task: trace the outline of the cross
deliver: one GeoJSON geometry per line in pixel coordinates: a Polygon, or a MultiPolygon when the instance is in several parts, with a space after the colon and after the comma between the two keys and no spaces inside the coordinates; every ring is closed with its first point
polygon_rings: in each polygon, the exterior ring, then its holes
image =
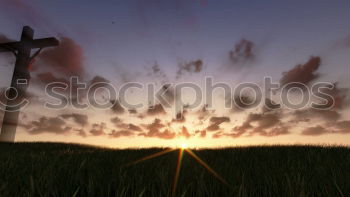
{"type": "Polygon", "coordinates": [[[7,103],[2,125],[0,136],[0,142],[14,142],[20,109],[19,102],[25,98],[27,89],[29,84],[30,76],[29,68],[30,64],[36,56],[40,53],[42,49],[47,47],[58,46],[59,42],[56,38],[51,38],[33,39],[34,33],[33,29],[28,26],[24,26],[22,31],[21,40],[17,42],[13,42],[5,43],[0,44],[0,52],[12,52],[16,57],[16,61],[14,71],[12,78],[10,89],[7,93],[7,103]],[[32,56],[31,54],[31,49],[38,49],[32,56]],[[17,99],[11,99],[13,98],[19,98],[17,99]]]}

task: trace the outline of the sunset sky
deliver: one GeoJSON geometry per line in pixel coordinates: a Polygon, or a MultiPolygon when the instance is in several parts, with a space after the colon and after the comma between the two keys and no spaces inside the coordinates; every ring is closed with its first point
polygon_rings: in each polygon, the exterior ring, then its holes
{"type": "MultiPolygon", "coordinates": [[[[279,1],[275,0],[255,1],[167,0],[91,1],[0,0],[0,43],[19,39],[23,26],[30,25],[35,31],[35,38],[56,36],[60,41],[60,46],[43,50],[32,65],[31,82],[27,96],[31,103],[21,111],[20,124],[17,130],[16,141],[50,141],[73,142],[122,148],[129,147],[178,146],[185,143],[190,147],[209,147],[266,144],[341,144],[350,145],[349,79],[350,45],[349,1],[322,1],[318,0],[298,1],[279,1]],[[214,83],[225,82],[232,87],[244,82],[251,82],[261,85],[265,77],[271,77],[274,83],[300,82],[310,87],[317,82],[328,82],[336,84],[335,88],[328,93],[335,98],[335,107],[325,110],[315,110],[308,107],[296,110],[286,109],[267,110],[261,105],[252,109],[224,109],[225,102],[235,100],[234,96],[227,99],[219,89],[214,93],[213,109],[206,109],[204,102],[196,109],[176,111],[174,108],[164,109],[157,102],[155,110],[149,109],[148,102],[144,91],[134,90],[128,96],[131,102],[141,102],[145,104],[145,108],[135,110],[123,108],[115,102],[113,108],[100,110],[91,107],[85,111],[68,107],[63,110],[46,109],[42,103],[51,99],[44,95],[45,85],[50,82],[67,80],[72,76],[79,76],[79,80],[91,85],[95,82],[111,82],[117,89],[127,82],[154,83],[160,89],[164,83],[194,82],[203,88],[207,76],[212,77],[214,83]],[[175,120],[178,113],[183,114],[183,119],[175,120]]],[[[10,85],[15,60],[11,53],[0,53],[0,87],[4,89],[10,85]]],[[[189,92],[184,92],[184,104],[190,103],[193,95],[189,92]]],[[[280,103],[278,89],[272,100],[276,103],[280,103]]],[[[100,100],[106,100],[106,95],[100,91],[100,100]]],[[[115,101],[119,96],[107,99],[115,101]]],[[[296,92],[294,99],[299,100],[296,92]]]]}

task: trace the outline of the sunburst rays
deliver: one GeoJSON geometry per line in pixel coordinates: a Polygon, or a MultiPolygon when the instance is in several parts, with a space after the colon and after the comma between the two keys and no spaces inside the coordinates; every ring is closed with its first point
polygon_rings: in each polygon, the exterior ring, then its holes
{"type": "Polygon", "coordinates": [[[171,196],[175,196],[181,169],[184,152],[186,152],[198,163],[202,166],[211,174],[216,178],[222,183],[227,186],[229,186],[228,182],[213,169],[204,161],[191,150],[187,148],[187,145],[183,145],[183,144],[182,143],[181,148],[175,149],[168,149],[149,155],[137,160],[133,162],[131,162],[125,165],[126,167],[129,166],[137,164],[141,162],[161,156],[174,151],[177,150],[179,151],[178,156],[177,163],[174,176],[172,188],[171,192],[172,192],[171,196]]]}

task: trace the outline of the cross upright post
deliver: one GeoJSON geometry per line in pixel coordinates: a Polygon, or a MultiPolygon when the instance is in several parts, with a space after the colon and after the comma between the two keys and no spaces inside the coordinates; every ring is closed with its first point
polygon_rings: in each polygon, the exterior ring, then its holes
{"type": "Polygon", "coordinates": [[[0,134],[0,142],[14,142],[18,120],[19,115],[21,106],[17,105],[26,97],[26,91],[29,85],[30,75],[29,65],[33,58],[38,55],[43,48],[48,47],[57,46],[60,42],[55,38],[33,39],[34,33],[33,29],[28,26],[24,26],[22,31],[21,40],[18,42],[13,42],[0,44],[0,52],[12,52],[16,57],[16,61],[11,83],[10,89],[7,93],[7,102],[0,134]],[[31,54],[31,49],[39,49],[32,57],[31,54]]]}

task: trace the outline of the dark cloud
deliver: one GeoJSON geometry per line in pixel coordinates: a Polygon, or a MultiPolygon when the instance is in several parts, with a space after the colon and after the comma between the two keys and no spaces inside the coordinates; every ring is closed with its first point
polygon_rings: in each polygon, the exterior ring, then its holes
{"type": "Polygon", "coordinates": [[[125,130],[136,131],[141,132],[142,130],[142,128],[134,124],[130,123],[126,124],[127,123],[119,123],[121,122],[117,123],[116,122],[115,126],[121,129],[125,130]]]}
{"type": "Polygon", "coordinates": [[[328,128],[319,125],[314,127],[309,127],[303,130],[301,134],[304,135],[313,136],[317,136],[325,134],[336,134],[334,133],[341,134],[349,134],[350,132],[350,121],[340,121],[333,124],[334,128],[330,128],[329,126],[328,128]]]}
{"type": "Polygon", "coordinates": [[[203,61],[199,59],[197,60],[188,62],[184,62],[179,64],[177,73],[176,78],[177,79],[178,79],[186,73],[198,73],[202,71],[203,67],[203,61]]]}
{"type": "Polygon", "coordinates": [[[119,114],[125,113],[124,112],[125,110],[120,103],[119,100],[112,100],[110,101],[112,105],[111,109],[114,113],[119,114]]]}
{"type": "Polygon", "coordinates": [[[123,123],[123,122],[120,118],[116,117],[115,117],[111,119],[111,121],[115,126],[116,127],[117,127],[124,130],[139,131],[139,132],[143,130],[142,129],[141,127],[131,123],[125,124],[127,123],[123,123]]]}
{"type": "Polygon", "coordinates": [[[56,71],[60,72],[69,76],[80,76],[84,73],[83,62],[84,58],[83,55],[83,51],[80,45],[78,44],[73,40],[69,38],[65,37],[63,37],[62,39],[61,37],[60,45],[56,47],[43,51],[39,56],[43,61],[45,64],[46,62],[45,66],[48,65],[56,71]]]}
{"type": "MultiPolygon", "coordinates": [[[[338,87],[338,83],[334,83],[333,86],[333,88],[331,89],[332,86],[330,85],[325,85],[321,90],[322,93],[330,96],[334,99],[328,99],[324,102],[328,102],[327,103],[327,105],[325,105],[325,108],[327,108],[331,107],[335,109],[342,109],[348,104],[347,101],[347,97],[348,89],[346,88],[340,88],[338,87]]],[[[316,95],[318,95],[321,93],[317,92],[316,95]]],[[[323,103],[321,104],[326,104],[326,103],[323,103]]]]}
{"type": "Polygon", "coordinates": [[[168,129],[163,129],[166,126],[160,122],[162,121],[159,119],[155,119],[154,122],[148,125],[146,125],[146,129],[149,131],[145,133],[141,133],[138,135],[146,137],[154,137],[164,139],[172,139],[176,137],[176,133],[174,132],[169,131],[168,129]],[[163,130],[161,130],[162,128],[163,130]]]}
{"type": "Polygon", "coordinates": [[[187,112],[187,110],[184,110],[179,112],[176,114],[176,116],[174,120],[173,118],[173,122],[178,122],[182,123],[186,121],[185,115],[187,112]]]}
{"type": "Polygon", "coordinates": [[[275,112],[273,111],[281,110],[281,105],[272,100],[268,98],[265,98],[265,101],[263,106],[262,107],[262,113],[275,112]]]}
{"type": "Polygon", "coordinates": [[[236,43],[234,49],[229,52],[229,57],[231,61],[234,65],[236,65],[240,63],[245,63],[249,61],[255,60],[254,47],[255,46],[253,42],[245,39],[243,39],[236,43]]]}
{"type": "Polygon", "coordinates": [[[337,122],[336,126],[338,127],[336,128],[343,129],[350,129],[350,121],[341,121],[337,122]]]}
{"type": "Polygon", "coordinates": [[[153,78],[158,79],[163,83],[164,83],[170,80],[168,80],[168,76],[166,74],[161,68],[157,62],[155,62],[153,66],[150,68],[146,68],[146,69],[148,73],[147,75],[153,78]]]}
{"type": "Polygon", "coordinates": [[[214,110],[208,110],[208,106],[207,104],[205,105],[198,111],[195,113],[198,115],[198,119],[201,120],[205,120],[210,117],[210,115],[214,113],[216,111],[214,110]]]}
{"type": "Polygon", "coordinates": [[[84,129],[75,129],[75,131],[79,132],[77,134],[82,137],[87,137],[87,135],[84,129]]]}
{"type": "Polygon", "coordinates": [[[321,64],[321,58],[312,56],[305,64],[300,64],[296,66],[292,69],[286,72],[282,73],[283,76],[280,80],[280,84],[283,85],[296,82],[297,83],[301,83],[307,85],[313,80],[314,80],[320,76],[316,73],[316,72],[321,64]]]}
{"type": "Polygon", "coordinates": [[[200,134],[198,135],[202,138],[206,137],[207,132],[205,131],[207,130],[197,130],[196,129],[195,134],[200,134]]]}
{"type": "Polygon", "coordinates": [[[107,84],[110,84],[110,81],[105,78],[101,76],[97,76],[99,75],[95,76],[89,81],[87,86],[86,91],[89,89],[91,90],[89,91],[95,91],[99,88],[106,87],[107,84]]]}
{"type": "Polygon", "coordinates": [[[92,134],[94,136],[100,136],[105,134],[106,124],[102,122],[103,123],[98,124],[94,123],[96,124],[93,124],[91,130],[89,131],[91,135],[92,134]]]}
{"type": "Polygon", "coordinates": [[[162,105],[161,104],[157,104],[153,106],[150,106],[147,111],[148,116],[149,115],[153,115],[166,114],[166,112],[162,105]]]}
{"type": "Polygon", "coordinates": [[[116,117],[112,118],[111,117],[111,122],[115,124],[119,124],[123,122],[122,121],[120,118],[116,117]]]}
{"type": "MultiPolygon", "coordinates": [[[[280,129],[282,124],[280,120],[280,114],[278,113],[260,113],[262,114],[254,113],[250,113],[247,118],[243,123],[241,126],[237,126],[233,128],[233,133],[232,133],[228,135],[234,137],[238,137],[243,134],[248,132],[248,135],[252,135],[257,134],[264,136],[270,136],[274,134],[284,134],[288,133],[280,129]],[[253,126],[252,123],[256,123],[256,126],[253,126]],[[271,131],[266,131],[269,130],[271,131]]],[[[286,130],[286,128],[283,129],[286,130]]]]}
{"type": "Polygon", "coordinates": [[[128,123],[128,129],[135,131],[142,131],[142,128],[136,125],[130,123],[129,125],[128,123]]]}
{"type": "Polygon", "coordinates": [[[39,120],[30,122],[26,127],[28,132],[31,134],[38,134],[46,132],[48,133],[63,134],[68,133],[71,129],[71,127],[66,126],[66,124],[64,120],[58,117],[48,117],[42,116],[39,120]]]}
{"type": "Polygon", "coordinates": [[[329,131],[325,128],[321,126],[317,126],[313,127],[309,127],[305,129],[302,131],[302,135],[316,136],[328,133],[330,133],[330,131],[329,131]]]}
{"type": "Polygon", "coordinates": [[[177,95],[178,95],[180,94],[176,94],[174,88],[169,84],[164,84],[162,87],[160,94],[162,94],[168,103],[170,104],[174,103],[175,100],[177,95]]]}
{"type": "Polygon", "coordinates": [[[268,137],[278,136],[281,135],[285,135],[290,133],[289,131],[289,127],[285,126],[278,126],[273,128],[268,131],[262,130],[264,131],[260,132],[260,135],[268,137]]]}
{"type": "Polygon", "coordinates": [[[190,138],[191,136],[191,135],[188,131],[188,129],[184,126],[183,126],[180,133],[179,132],[179,136],[182,136],[186,138],[190,138]]]}
{"type": "Polygon", "coordinates": [[[134,136],[134,133],[132,131],[128,130],[124,130],[118,131],[112,130],[112,132],[108,135],[111,137],[116,138],[123,137],[127,137],[134,136]]]}
{"type": "Polygon", "coordinates": [[[337,133],[346,133],[344,134],[350,133],[350,121],[346,120],[348,121],[341,121],[337,122],[335,126],[336,126],[337,130],[334,131],[337,133]]]}
{"type": "Polygon", "coordinates": [[[137,114],[137,110],[135,109],[130,109],[128,110],[130,114],[137,114]]]}
{"type": "Polygon", "coordinates": [[[235,112],[241,112],[247,109],[251,108],[254,101],[254,100],[250,95],[246,94],[242,94],[240,95],[234,95],[233,98],[226,98],[226,102],[232,106],[232,110],[235,112]]]}
{"type": "Polygon", "coordinates": [[[10,39],[6,36],[0,33],[0,43],[12,42],[15,40],[10,39]]]}
{"type": "Polygon", "coordinates": [[[341,117],[340,113],[334,110],[321,110],[310,108],[309,109],[301,110],[297,110],[293,112],[294,119],[291,121],[295,123],[302,122],[307,122],[313,119],[320,119],[324,121],[329,124],[333,124],[341,117]]]}
{"type": "Polygon", "coordinates": [[[224,134],[222,131],[219,131],[217,132],[212,135],[212,138],[216,139],[214,138],[219,138],[225,135],[224,134]]]}
{"type": "Polygon", "coordinates": [[[220,129],[220,124],[224,123],[225,122],[230,122],[230,118],[228,117],[211,117],[210,120],[210,124],[207,128],[206,130],[211,131],[215,131],[220,129]]]}
{"type": "Polygon", "coordinates": [[[84,114],[72,113],[70,114],[63,114],[60,116],[64,119],[70,119],[70,118],[74,120],[74,122],[82,126],[84,126],[88,124],[88,116],[84,114]]]}

